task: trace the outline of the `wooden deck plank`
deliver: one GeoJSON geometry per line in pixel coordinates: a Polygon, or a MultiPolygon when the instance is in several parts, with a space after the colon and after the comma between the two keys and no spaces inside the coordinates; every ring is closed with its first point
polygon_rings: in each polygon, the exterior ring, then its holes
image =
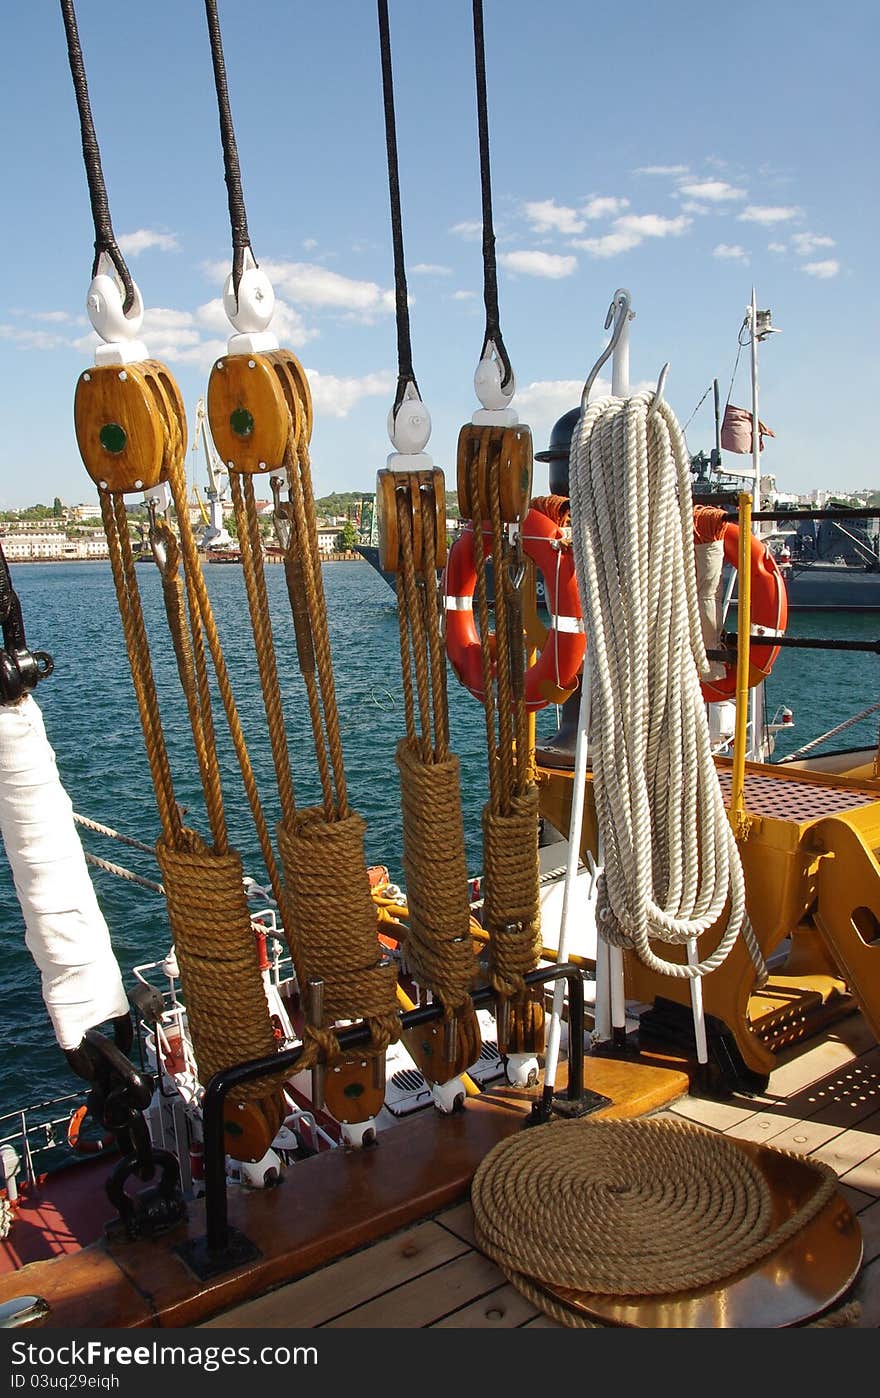
{"type": "Polygon", "coordinates": [[[436,1222],[466,1242],[471,1246],[475,1245],[472,1203],[468,1200],[444,1212],[436,1217],[436,1222]]]}
{"type": "Polygon", "coordinates": [[[824,1145],[814,1149],[811,1153],[834,1169],[838,1176],[842,1176],[875,1153],[880,1149],[880,1113],[876,1113],[858,1127],[842,1131],[824,1145]]]}
{"type": "Polygon", "coordinates": [[[425,1222],[331,1264],[293,1283],[204,1322],[204,1328],[225,1327],[312,1328],[323,1324],[373,1298],[379,1286],[390,1290],[466,1252],[469,1246],[452,1233],[431,1222],[425,1222]]]}
{"type": "Polygon", "coordinates": [[[464,1255],[412,1281],[383,1294],[330,1322],[325,1328],[424,1328],[504,1284],[505,1278],[495,1264],[477,1252],[469,1250],[464,1255]]]}
{"type": "Polygon", "coordinates": [[[843,1182],[867,1193],[874,1195],[880,1195],[880,1150],[877,1153],[865,1159],[841,1177],[843,1182]]]}
{"type": "Polygon", "coordinates": [[[432,1328],[473,1328],[502,1329],[519,1328],[538,1314],[534,1306],[530,1303],[510,1284],[506,1284],[433,1324],[432,1328]]]}

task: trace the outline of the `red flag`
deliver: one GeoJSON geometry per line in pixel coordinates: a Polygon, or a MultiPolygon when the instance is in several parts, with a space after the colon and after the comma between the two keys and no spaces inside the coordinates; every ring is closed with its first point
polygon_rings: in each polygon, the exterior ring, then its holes
{"type": "MultiPolygon", "coordinates": [[[[728,404],[725,409],[720,438],[722,448],[735,453],[744,454],[751,454],[753,450],[752,433],[752,413],[744,409],[728,404]]],[[[764,445],[763,436],[775,437],[775,433],[759,420],[759,450],[763,450],[764,445]]]]}

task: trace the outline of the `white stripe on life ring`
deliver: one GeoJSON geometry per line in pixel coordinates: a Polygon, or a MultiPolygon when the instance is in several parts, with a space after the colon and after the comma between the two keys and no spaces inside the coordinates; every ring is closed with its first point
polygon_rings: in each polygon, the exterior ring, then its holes
{"type": "Polygon", "coordinates": [[[446,611],[473,611],[473,596],[458,596],[446,595],[444,601],[446,611]]]}
{"type": "Polygon", "coordinates": [[[582,633],[584,630],[584,624],[582,619],[566,615],[560,615],[556,616],[551,616],[551,628],[557,632],[574,633],[582,633]]]}
{"type": "Polygon", "coordinates": [[[757,625],[752,625],[750,633],[752,639],[761,639],[779,637],[785,634],[783,630],[757,625]]]}

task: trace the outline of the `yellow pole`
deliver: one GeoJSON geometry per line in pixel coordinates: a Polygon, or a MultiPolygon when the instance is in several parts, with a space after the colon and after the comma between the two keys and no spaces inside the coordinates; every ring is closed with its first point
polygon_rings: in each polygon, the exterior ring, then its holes
{"type": "MultiPolygon", "coordinates": [[[[412,1010],[416,1008],[415,1004],[398,984],[396,991],[398,1004],[404,1012],[412,1010]]],[[[459,1075],[464,1086],[467,1096],[474,1097],[481,1095],[479,1086],[465,1073],[459,1075]]],[[[406,1034],[403,1040],[406,1044],[406,1034]]]]}
{"type": "Polygon", "coordinates": [[[745,765],[749,703],[749,683],[751,615],[751,531],[752,495],[743,491],[738,497],[739,519],[738,584],[738,626],[735,728],[731,793],[729,817],[731,825],[738,838],[745,834],[745,765]]]}

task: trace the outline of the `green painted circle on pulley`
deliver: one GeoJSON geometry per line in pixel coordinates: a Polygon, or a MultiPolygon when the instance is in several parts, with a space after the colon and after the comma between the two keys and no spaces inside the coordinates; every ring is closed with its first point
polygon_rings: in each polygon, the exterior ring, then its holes
{"type": "Polygon", "coordinates": [[[245,407],[238,407],[230,415],[230,425],[234,433],[241,438],[251,437],[255,426],[253,416],[245,407]]]}
{"type": "Polygon", "coordinates": [[[104,450],[117,456],[125,449],[127,442],[127,435],[124,428],[116,422],[106,422],[99,432],[99,440],[104,450]]]}

